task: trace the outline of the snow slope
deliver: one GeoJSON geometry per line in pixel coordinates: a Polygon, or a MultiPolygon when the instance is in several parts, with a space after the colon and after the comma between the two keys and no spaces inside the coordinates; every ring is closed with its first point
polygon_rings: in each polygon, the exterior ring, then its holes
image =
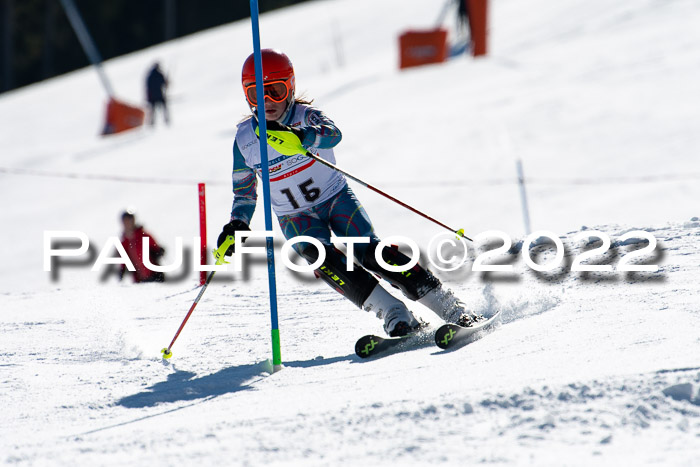
{"type": "MultiPolygon", "coordinates": [[[[197,182],[206,181],[211,246],[230,210],[231,145],[236,124],[248,111],[239,88],[240,65],[251,49],[250,24],[239,22],[110,61],[104,65],[121,99],[139,103],[147,65],[157,58],[171,74],[173,124],[99,139],[104,100],[96,75],[88,69],[0,96],[0,223],[3,227],[0,263],[0,421],[0,462],[12,465],[215,465],[419,465],[448,463],[515,465],[693,465],[700,456],[700,240],[699,79],[700,6],[689,0],[493,1],[491,55],[477,61],[461,57],[442,65],[398,72],[396,35],[407,28],[432,26],[440,8],[431,2],[325,0],[262,15],[263,46],[283,47],[295,63],[298,89],[309,93],[345,133],[336,155],[340,166],[471,236],[494,229],[506,232],[517,246],[499,260],[514,266],[514,273],[479,274],[465,268],[438,276],[476,310],[504,309],[498,329],[458,351],[442,352],[429,342],[373,361],[360,361],[353,353],[354,340],[368,332],[381,333],[381,323],[311,277],[277,266],[283,371],[269,375],[270,344],[267,275],[261,259],[242,274],[218,274],[174,347],[173,364],[162,366],[158,351],[169,342],[196,295],[195,274],[187,270],[166,285],[120,283],[85,264],[59,269],[57,276],[43,270],[43,234],[49,230],[85,231],[96,254],[119,230],[118,214],[127,206],[137,206],[139,218],[167,249],[166,263],[173,261],[176,236],[190,249],[198,232],[197,182]],[[642,244],[617,240],[627,232],[642,230],[659,241],[646,262],[661,265],[657,273],[577,273],[567,270],[575,258],[592,247],[574,238],[588,229],[604,231],[615,243],[599,262],[615,265],[642,244]],[[523,160],[533,228],[553,231],[567,246],[563,269],[538,275],[518,257],[524,233],[514,164],[523,160]],[[287,27],[308,23],[310,18],[324,18],[308,29],[287,27]],[[344,65],[338,65],[335,43],[339,39],[344,65]]],[[[425,247],[439,228],[351,182],[381,236],[407,235],[425,247]]],[[[435,326],[441,323],[429,311],[414,304],[414,312],[435,326]]],[[[552,250],[541,246],[540,261],[552,259],[552,250]]],[[[261,208],[251,227],[263,230],[261,208]]]]}

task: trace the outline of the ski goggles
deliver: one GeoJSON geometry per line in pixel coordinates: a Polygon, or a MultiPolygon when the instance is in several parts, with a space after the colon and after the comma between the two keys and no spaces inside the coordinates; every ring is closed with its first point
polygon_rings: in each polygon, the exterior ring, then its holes
{"type": "MultiPolygon", "coordinates": [[[[264,96],[268,98],[273,102],[278,103],[285,101],[289,94],[289,88],[287,82],[281,80],[279,81],[271,81],[264,84],[264,96]]],[[[257,106],[257,89],[256,84],[251,84],[251,85],[244,87],[245,96],[251,106],[257,106]]]]}

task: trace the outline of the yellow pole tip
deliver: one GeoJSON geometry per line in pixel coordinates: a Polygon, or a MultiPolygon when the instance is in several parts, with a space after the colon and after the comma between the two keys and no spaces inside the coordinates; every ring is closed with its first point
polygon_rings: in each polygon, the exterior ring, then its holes
{"type": "Polygon", "coordinates": [[[164,359],[168,359],[172,357],[172,352],[167,349],[168,348],[163,348],[161,351],[162,354],[164,359]]]}

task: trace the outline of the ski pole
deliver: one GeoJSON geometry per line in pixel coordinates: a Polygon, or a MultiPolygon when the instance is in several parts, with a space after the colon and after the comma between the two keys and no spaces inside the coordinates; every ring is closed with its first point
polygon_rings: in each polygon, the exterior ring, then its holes
{"type": "MultiPolygon", "coordinates": [[[[446,229],[460,237],[473,242],[473,240],[464,234],[464,229],[456,230],[411,206],[403,202],[383,191],[365,182],[357,177],[316,155],[311,153],[303,147],[299,138],[290,131],[280,130],[271,130],[267,129],[267,136],[268,144],[275,148],[281,155],[290,156],[298,154],[303,154],[336,171],[342,174],[363,186],[377,193],[432,222],[446,229]]],[[[256,134],[260,133],[256,127],[256,134]]]]}
{"type": "Polygon", "coordinates": [[[411,206],[403,202],[383,191],[365,182],[357,177],[338,167],[332,163],[307,151],[305,155],[332,169],[337,171],[363,186],[375,192],[430,221],[450,231],[459,237],[463,237],[467,240],[471,241],[473,240],[464,234],[464,229],[456,230],[411,206]]]}
{"type": "MultiPolygon", "coordinates": [[[[211,271],[206,280],[194,302],[191,306],[188,312],[168,347],[161,350],[163,359],[169,359],[172,355],[171,349],[181,332],[212,279],[216,271],[211,271]]],[[[224,259],[226,252],[230,246],[234,244],[236,238],[232,236],[227,236],[227,237],[220,247],[213,251],[216,259],[216,264],[219,265],[226,263],[224,259]]]]}

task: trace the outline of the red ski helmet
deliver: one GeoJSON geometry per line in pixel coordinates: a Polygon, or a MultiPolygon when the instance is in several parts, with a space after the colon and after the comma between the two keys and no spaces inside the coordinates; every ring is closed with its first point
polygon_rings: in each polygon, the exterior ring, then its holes
{"type": "MultiPolygon", "coordinates": [[[[263,76],[263,82],[265,85],[277,82],[281,82],[285,83],[287,90],[286,100],[291,103],[294,99],[295,85],[295,78],[293,66],[287,55],[280,51],[273,49],[261,49],[263,76]]],[[[244,62],[242,70],[242,84],[248,103],[255,107],[255,91],[250,89],[256,83],[254,57],[252,53],[244,62]]],[[[274,96],[267,95],[277,101],[274,96]]]]}

